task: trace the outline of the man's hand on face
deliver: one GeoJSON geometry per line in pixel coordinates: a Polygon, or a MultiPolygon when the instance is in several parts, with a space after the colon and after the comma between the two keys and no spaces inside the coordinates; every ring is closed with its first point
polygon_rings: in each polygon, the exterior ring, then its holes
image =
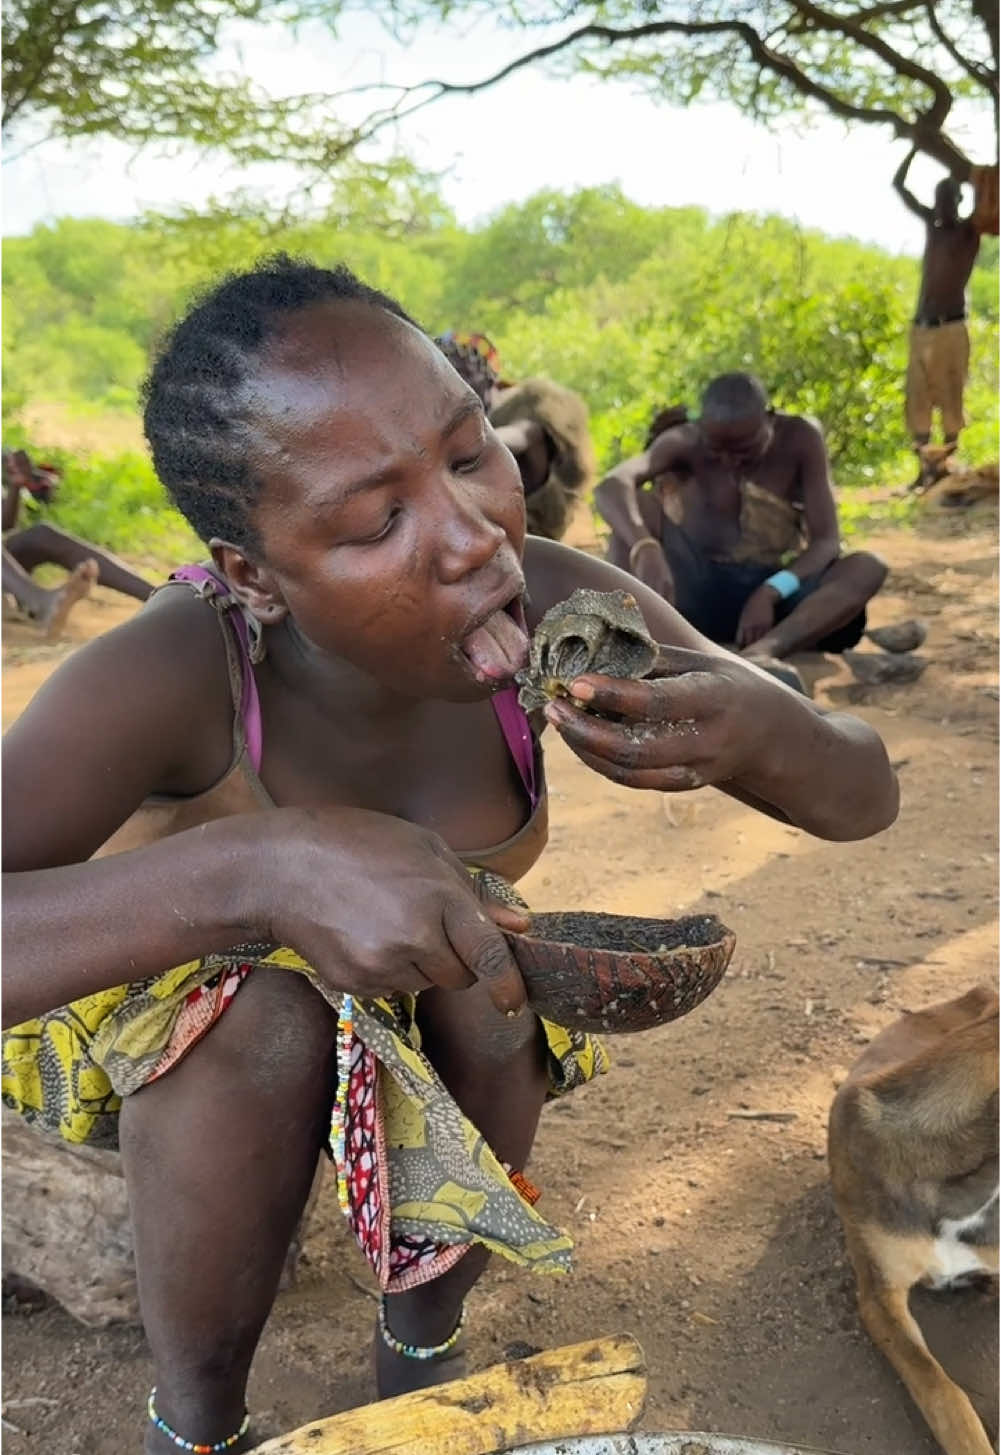
{"type": "Polygon", "coordinates": [[[736,641],[737,648],[745,648],[757,642],[771,630],[775,622],[775,610],[778,599],[777,593],[768,584],[764,584],[752,593],[745,603],[738,622],[736,641]]]}

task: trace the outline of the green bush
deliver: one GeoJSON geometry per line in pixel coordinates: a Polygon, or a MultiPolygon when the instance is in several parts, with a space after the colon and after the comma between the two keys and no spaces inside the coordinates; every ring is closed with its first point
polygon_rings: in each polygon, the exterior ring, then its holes
{"type": "Polygon", "coordinates": [[[20,525],[29,524],[31,518],[43,519],[104,548],[129,555],[147,555],[169,564],[204,557],[205,549],[181,515],[168,503],[162,486],[147,458],[129,451],[112,456],[94,455],[84,459],[63,450],[46,448],[27,438],[22,430],[11,429],[4,441],[8,448],[26,447],[36,460],[54,463],[63,471],[62,483],[52,504],[41,506],[26,498],[20,525]]]}
{"type": "MultiPolygon", "coordinates": [[[[759,374],[778,407],[817,416],[826,431],[837,482],[846,487],[902,483],[914,470],[902,414],[907,335],[918,283],[918,264],[850,240],[825,238],[781,219],[738,214],[714,220],[698,209],[643,209],[613,187],[540,193],[472,229],[460,228],[433,194],[405,195],[358,182],[327,217],[292,223],[245,210],[147,219],[134,225],[68,219],[6,242],[4,283],[5,423],[35,401],[54,401],[66,408],[136,409],[136,390],[158,340],[195,294],[220,276],[279,248],[329,265],[343,259],[369,283],[390,292],[433,333],[451,327],[480,328],[494,338],[509,378],[544,373],[579,391],[590,403],[598,461],[603,468],[640,448],[652,414],[668,403],[686,403],[693,411],[709,377],[739,368],[759,374]]],[[[143,458],[72,460],[58,512],[67,527],[127,550],[170,537],[179,528],[143,458]]],[[[986,239],[971,282],[972,356],[963,454],[979,463],[998,454],[998,248],[986,239]]]]}

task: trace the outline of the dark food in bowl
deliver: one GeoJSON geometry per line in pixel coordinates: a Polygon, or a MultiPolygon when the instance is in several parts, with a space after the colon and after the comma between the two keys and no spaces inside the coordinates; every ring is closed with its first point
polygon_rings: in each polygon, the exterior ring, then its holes
{"type": "Polygon", "coordinates": [[[683,1016],[700,1004],[718,985],[732,956],[736,936],[713,915],[696,915],[672,921],[588,912],[535,914],[530,932],[506,935],[526,985],[530,1006],[536,1013],[571,1029],[618,1034],[648,1029],[683,1016]]]}

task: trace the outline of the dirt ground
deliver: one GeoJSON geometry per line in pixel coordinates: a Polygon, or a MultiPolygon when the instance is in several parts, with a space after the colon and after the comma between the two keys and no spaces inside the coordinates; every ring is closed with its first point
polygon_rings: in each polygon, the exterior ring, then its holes
{"type": "MultiPolygon", "coordinates": [[[[673,1026],[614,1042],[611,1074],[546,1111],[531,1168],[549,1216],[573,1232],[576,1269],[568,1279],[531,1278],[497,1261],[469,1300],[470,1360],[474,1369],[498,1360],[515,1340],[548,1347],[608,1332],[631,1331],[643,1341],[651,1373],[645,1429],[684,1427],[791,1440],[852,1455],[934,1455],[936,1447],[895,1376],[860,1331],[826,1173],[824,1124],[835,1086],[867,1040],[898,1015],[996,978],[997,517],[990,513],[935,522],[869,543],[892,563],[892,579],[871,614],[878,625],[916,615],[928,623],[929,669],[913,686],[861,690],[833,660],[808,663],[819,702],[854,710],[881,731],[900,774],[904,805],[893,829],[862,844],[824,844],[766,819],[711,791],[671,798],[622,790],[591,774],[557,742],[550,747],[552,845],[522,887],[537,909],[584,907],[667,916],[711,909],[737,931],[738,949],[723,985],[700,1009],[673,1026]],[[787,1113],[787,1122],[740,1119],[742,1109],[787,1113]]],[[[90,1333],[52,1308],[3,1318],[5,1418],[5,1448],[65,1455],[119,1455],[137,1448],[150,1367],[141,1332],[130,1328],[90,1333]]],[[[328,1182],[309,1236],[298,1285],[279,1299],[255,1364],[250,1397],[262,1434],[274,1434],[372,1397],[367,1340],[375,1311],[365,1268],[347,1236],[328,1182]]],[[[961,1377],[996,1432],[997,1304],[975,1294],[917,1297],[915,1308],[939,1355],[961,1377]]],[[[28,625],[8,622],[4,652],[4,723],[11,721],[71,645],[119,621],[128,610],[100,593],[74,616],[69,644],[45,648],[28,625]]]]}

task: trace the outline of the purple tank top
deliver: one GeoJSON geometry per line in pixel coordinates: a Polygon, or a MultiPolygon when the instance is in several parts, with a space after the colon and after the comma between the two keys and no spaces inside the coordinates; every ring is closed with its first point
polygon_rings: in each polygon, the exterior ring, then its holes
{"type": "MultiPolygon", "coordinates": [[[[527,716],[518,702],[517,690],[513,685],[496,693],[491,701],[505,740],[533,809],[537,808],[539,796],[536,778],[534,742],[527,716]]],[[[256,772],[260,772],[263,747],[262,721],[259,697],[251,659],[249,629],[243,612],[233,600],[234,610],[229,614],[242,655],[242,695],[240,709],[248,756],[256,772]]],[[[215,595],[222,599],[232,599],[232,593],[225,579],[206,567],[190,565],[173,572],[169,579],[195,585],[204,595],[215,595]]]]}

